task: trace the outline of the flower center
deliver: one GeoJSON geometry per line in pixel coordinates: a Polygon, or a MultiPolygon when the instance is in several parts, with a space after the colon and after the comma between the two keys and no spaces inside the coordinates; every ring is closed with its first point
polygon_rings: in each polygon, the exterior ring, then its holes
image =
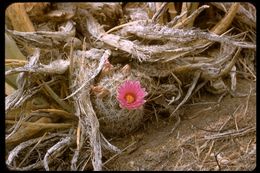
{"type": "Polygon", "coordinates": [[[133,103],[135,101],[135,97],[131,94],[127,94],[126,93],[125,98],[128,104],[129,103],[133,103]]]}

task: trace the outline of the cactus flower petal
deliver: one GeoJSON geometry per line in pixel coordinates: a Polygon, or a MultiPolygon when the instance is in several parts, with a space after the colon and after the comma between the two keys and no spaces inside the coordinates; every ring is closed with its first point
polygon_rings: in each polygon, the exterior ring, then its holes
{"type": "Polygon", "coordinates": [[[148,94],[145,90],[145,88],[142,88],[140,82],[138,81],[133,81],[129,80],[127,81],[126,81],[118,87],[117,99],[119,102],[121,108],[125,108],[131,110],[140,108],[145,102],[145,101],[144,97],[148,94]]]}

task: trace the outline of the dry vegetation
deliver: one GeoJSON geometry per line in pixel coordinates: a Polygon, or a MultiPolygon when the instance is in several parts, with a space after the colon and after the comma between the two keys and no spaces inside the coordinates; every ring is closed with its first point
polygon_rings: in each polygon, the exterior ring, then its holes
{"type": "Polygon", "coordinates": [[[256,106],[255,99],[256,63],[255,59],[256,49],[256,9],[251,3],[192,3],[180,2],[174,3],[150,2],[148,3],[14,3],[6,9],[5,32],[5,82],[6,86],[5,111],[5,135],[6,151],[5,155],[7,168],[14,170],[253,170],[256,165],[256,106]],[[128,112],[119,108],[115,98],[117,85],[127,79],[138,79],[149,93],[143,111],[128,112]]]}

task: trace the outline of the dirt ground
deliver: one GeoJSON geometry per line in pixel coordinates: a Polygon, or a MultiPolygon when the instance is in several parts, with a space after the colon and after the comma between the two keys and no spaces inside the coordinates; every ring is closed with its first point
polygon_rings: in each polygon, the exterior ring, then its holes
{"type": "Polygon", "coordinates": [[[243,79],[238,79],[237,90],[240,93],[250,93],[250,84],[252,87],[252,91],[250,95],[243,97],[233,97],[229,94],[225,95],[222,100],[218,103],[221,95],[214,95],[206,92],[200,93],[200,97],[195,96],[180,109],[181,122],[175,131],[170,134],[176,120],[169,121],[169,119],[160,115],[151,119],[144,123],[144,126],[131,135],[120,138],[112,139],[111,143],[124,150],[120,155],[112,155],[108,158],[104,158],[104,169],[109,170],[253,170],[256,166],[256,99],[255,82],[250,81],[243,79]]]}

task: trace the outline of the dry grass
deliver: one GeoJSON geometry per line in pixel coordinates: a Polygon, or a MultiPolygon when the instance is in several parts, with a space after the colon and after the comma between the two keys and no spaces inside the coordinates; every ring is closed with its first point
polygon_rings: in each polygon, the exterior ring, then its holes
{"type": "MultiPolygon", "coordinates": [[[[223,94],[215,106],[205,107],[189,117],[191,121],[195,119],[203,120],[200,115],[211,111],[221,104],[222,98],[228,94],[236,97],[244,95],[237,91],[237,78],[242,78],[252,81],[256,81],[255,55],[256,51],[256,8],[250,3],[188,3],[183,2],[169,3],[149,2],[151,3],[17,3],[9,6],[6,12],[6,62],[6,82],[11,89],[7,88],[5,101],[6,145],[6,163],[8,168],[14,170],[96,170],[109,169],[109,164],[119,156],[124,154],[133,146],[142,148],[147,159],[139,162],[147,167],[141,169],[168,170],[251,170],[254,166],[256,160],[249,158],[256,150],[251,148],[256,139],[252,135],[246,145],[238,143],[240,138],[256,132],[254,120],[246,120],[249,104],[249,100],[255,92],[251,87],[246,99],[246,103],[236,108],[231,116],[219,119],[216,124],[211,124],[211,129],[202,131],[191,131],[187,137],[179,137],[173,142],[171,137],[164,145],[157,145],[158,151],[138,145],[139,139],[124,147],[115,145],[100,130],[99,120],[92,103],[93,89],[98,80],[108,73],[107,60],[118,69],[127,64],[122,70],[130,70],[145,83],[149,94],[145,108],[147,112],[146,120],[154,120],[150,117],[156,116],[156,123],[162,121],[158,115],[164,112],[169,120],[175,122],[164,135],[175,134],[184,117],[178,113],[188,101],[194,102],[206,90],[214,94],[223,94]],[[224,140],[237,144],[232,147],[228,146],[224,140]],[[249,121],[248,125],[241,124],[242,121],[249,121]],[[241,165],[248,159],[248,165],[241,165]]],[[[134,162],[127,162],[126,169],[136,169],[138,164],[134,162]]],[[[124,169],[118,165],[116,169],[124,169]]],[[[248,138],[244,137],[243,142],[248,138]]]]}

